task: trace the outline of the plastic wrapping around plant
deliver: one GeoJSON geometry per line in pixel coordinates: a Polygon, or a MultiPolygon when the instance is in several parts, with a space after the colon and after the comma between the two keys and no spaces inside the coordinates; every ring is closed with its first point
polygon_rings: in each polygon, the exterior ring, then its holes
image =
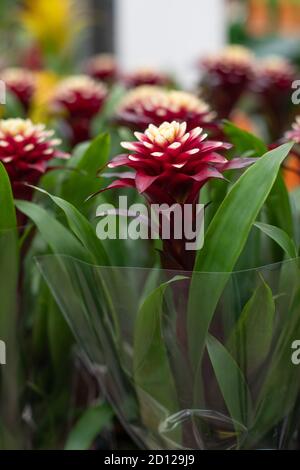
{"type": "Polygon", "coordinates": [[[300,335],[300,261],[293,260],[255,270],[232,273],[185,273],[152,269],[96,267],[69,257],[49,255],[38,259],[39,266],[60,307],[72,329],[80,347],[97,375],[105,393],[121,421],[140,447],[148,449],[274,449],[297,448],[299,444],[300,388],[300,368],[293,359],[293,348],[300,335]]]}

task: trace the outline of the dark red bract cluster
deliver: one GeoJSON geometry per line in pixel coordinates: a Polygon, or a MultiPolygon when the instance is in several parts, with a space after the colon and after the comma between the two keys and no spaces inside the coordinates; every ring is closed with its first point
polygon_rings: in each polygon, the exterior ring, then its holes
{"type": "Polygon", "coordinates": [[[87,76],[76,76],[63,80],[58,86],[52,100],[52,111],[60,115],[65,120],[69,127],[70,131],[70,139],[73,145],[75,145],[91,138],[90,129],[91,125],[91,121],[101,110],[105,102],[107,95],[107,89],[105,85],[94,80],[87,76]]]}
{"type": "Polygon", "coordinates": [[[56,158],[68,158],[67,154],[55,148],[62,142],[54,137],[54,131],[48,129],[42,124],[33,124],[30,120],[16,119],[8,119],[6,120],[0,120],[0,160],[4,165],[10,177],[15,197],[28,197],[30,190],[24,186],[24,182],[35,186],[43,173],[47,172],[49,160],[56,158]]]}
{"type": "Polygon", "coordinates": [[[244,92],[250,85],[254,76],[254,62],[252,54],[245,48],[238,46],[229,46],[219,54],[209,56],[200,62],[200,66],[203,72],[203,78],[201,84],[205,99],[210,103],[212,107],[217,113],[220,118],[228,118],[233,109],[244,92]]]}
{"type": "Polygon", "coordinates": [[[142,68],[127,74],[122,77],[123,84],[128,88],[133,88],[145,85],[160,86],[167,86],[170,82],[170,78],[166,75],[150,68],[142,68]]]}
{"type": "Polygon", "coordinates": [[[165,203],[169,204],[180,203],[194,203],[199,195],[199,191],[206,182],[213,178],[224,179],[223,172],[227,170],[246,167],[253,163],[254,159],[239,158],[228,161],[220,152],[231,148],[231,145],[223,142],[207,140],[207,136],[200,127],[194,129],[188,132],[186,123],[173,122],[165,122],[159,128],[151,124],[144,133],[134,133],[139,142],[122,142],[122,147],[131,152],[127,154],[123,154],[113,159],[108,168],[128,167],[134,170],[131,174],[127,174],[112,183],[108,188],[125,187],[133,187],[146,197],[150,203],[165,203]]]}
{"type": "Polygon", "coordinates": [[[116,80],[118,76],[118,67],[115,59],[112,55],[108,54],[101,54],[91,58],[86,62],[85,67],[85,73],[97,81],[101,81],[110,84],[116,80]]]}
{"type": "Polygon", "coordinates": [[[0,76],[1,80],[3,80],[7,88],[12,94],[16,96],[23,106],[26,111],[28,111],[32,102],[34,94],[36,90],[36,79],[35,74],[25,69],[17,68],[10,68],[3,71],[0,76]]]}

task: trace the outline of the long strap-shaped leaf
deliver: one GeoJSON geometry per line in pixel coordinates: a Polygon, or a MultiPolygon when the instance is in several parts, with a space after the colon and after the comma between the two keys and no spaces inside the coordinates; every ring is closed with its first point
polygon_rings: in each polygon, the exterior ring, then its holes
{"type": "Polygon", "coordinates": [[[101,241],[97,236],[95,231],[89,221],[80,212],[77,208],[67,201],[58,197],[54,196],[46,191],[36,187],[37,190],[46,195],[64,212],[71,230],[81,242],[86,249],[90,252],[92,259],[101,266],[107,266],[110,264],[108,256],[101,241]]]}
{"type": "MultiPolygon", "coordinates": [[[[101,185],[99,178],[97,178],[97,172],[105,167],[109,157],[110,145],[110,138],[108,134],[101,134],[94,139],[87,148],[83,155],[75,163],[75,171],[70,173],[68,178],[63,185],[62,197],[70,202],[78,208],[81,208],[85,200],[89,195],[94,193],[101,185]]],[[[70,166],[73,166],[73,158],[70,161],[70,166]]]]}
{"type": "Polygon", "coordinates": [[[89,262],[91,259],[81,243],[79,241],[70,231],[59,222],[46,210],[31,202],[25,201],[16,201],[17,208],[34,222],[38,229],[42,237],[50,247],[54,253],[73,257],[85,261],[89,262]]]}
{"type": "MultiPolygon", "coordinates": [[[[294,231],[292,213],[288,192],[284,182],[283,176],[279,173],[275,183],[271,191],[267,201],[268,223],[276,226],[282,229],[292,238],[294,231]]],[[[262,155],[268,151],[266,144],[256,136],[251,134],[248,132],[241,129],[230,122],[225,122],[224,130],[229,139],[234,145],[235,152],[244,156],[258,156],[262,155]]]]}
{"type": "Polygon", "coordinates": [[[224,400],[233,421],[233,425],[236,429],[237,433],[239,433],[241,427],[244,426],[246,431],[248,425],[251,420],[253,411],[251,396],[250,392],[243,374],[237,363],[227,350],[215,337],[208,335],[207,344],[208,353],[224,400]]]}
{"type": "Polygon", "coordinates": [[[20,441],[20,433],[18,429],[19,415],[19,407],[18,403],[19,395],[19,380],[18,373],[19,363],[17,337],[17,293],[18,285],[19,263],[18,237],[16,216],[12,191],[9,178],[1,162],[0,165],[0,281],[0,339],[5,342],[7,359],[7,365],[1,369],[0,386],[0,447],[3,449],[12,449],[21,446],[20,441]]]}
{"type": "Polygon", "coordinates": [[[270,238],[274,240],[283,250],[288,257],[292,259],[297,258],[297,251],[295,243],[289,236],[286,232],[279,228],[268,224],[257,222],[254,226],[270,238]]]}
{"type": "MultiPolygon", "coordinates": [[[[163,336],[162,321],[163,307],[166,289],[170,284],[184,279],[183,277],[177,276],[155,289],[147,298],[141,307],[136,320],[134,339],[134,379],[138,391],[143,392],[150,396],[157,403],[157,407],[152,411],[151,416],[144,416],[144,420],[156,427],[162,419],[166,418],[168,413],[174,413],[178,411],[178,403],[175,385],[163,336]],[[154,417],[155,412],[157,413],[160,407],[163,415],[154,417]]],[[[143,393],[139,393],[142,410],[145,412],[147,408],[144,404],[143,393]]]]}
{"type": "Polygon", "coordinates": [[[293,144],[286,144],[262,156],[253,166],[248,169],[234,185],[223,202],[211,223],[206,234],[204,247],[198,254],[195,265],[195,271],[192,281],[190,292],[188,315],[188,330],[190,342],[190,349],[191,361],[195,369],[201,364],[208,330],[221,294],[244,247],[251,229],[275,182],[281,165],[291,150],[293,144]],[[204,282],[205,277],[201,275],[201,283],[197,277],[197,271],[221,274],[208,276],[204,282]]]}

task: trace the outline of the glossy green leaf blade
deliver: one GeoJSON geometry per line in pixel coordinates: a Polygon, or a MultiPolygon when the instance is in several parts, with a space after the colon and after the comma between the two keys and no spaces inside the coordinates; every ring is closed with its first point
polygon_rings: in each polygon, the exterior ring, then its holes
{"type": "Polygon", "coordinates": [[[250,392],[242,372],[238,365],[230,354],[226,349],[215,337],[208,335],[206,344],[208,352],[222,395],[232,419],[238,424],[246,427],[250,424],[252,417],[252,402],[250,392]]]}
{"type": "MultiPolygon", "coordinates": [[[[269,223],[279,227],[288,233],[289,236],[293,237],[293,223],[291,207],[288,192],[281,174],[279,173],[268,198],[267,203],[269,223]]],[[[239,128],[232,123],[227,121],[224,126],[224,133],[228,136],[230,141],[234,144],[234,151],[239,154],[252,157],[264,155],[268,149],[264,142],[250,133],[239,128]]]]}
{"type": "MultiPolygon", "coordinates": [[[[298,291],[290,311],[286,311],[286,316],[280,324],[280,335],[276,343],[268,369],[265,380],[259,392],[256,402],[256,407],[255,420],[249,434],[248,446],[253,446],[272,430],[273,427],[280,424],[284,418],[286,418],[296,405],[299,399],[300,385],[300,376],[299,365],[293,364],[293,351],[292,346],[294,341],[300,339],[300,320],[299,316],[300,308],[300,287],[298,287],[298,291]]],[[[297,271],[297,278],[293,280],[299,285],[300,281],[299,268],[295,263],[295,268],[297,271]]]]}
{"type": "Polygon", "coordinates": [[[74,257],[86,261],[90,261],[88,254],[76,237],[50,214],[46,210],[31,202],[25,201],[16,201],[17,208],[33,221],[37,227],[46,243],[48,243],[53,252],[57,254],[61,254],[74,257]]]}
{"type": "Polygon", "coordinates": [[[268,220],[270,224],[278,227],[285,231],[292,239],[294,236],[294,225],[293,221],[292,210],[290,202],[289,194],[282,175],[280,171],[274,184],[267,201],[268,216],[268,220]]]}
{"type": "Polygon", "coordinates": [[[248,374],[252,373],[263,363],[270,351],[273,338],[275,314],[275,306],[272,291],[261,276],[260,283],[250,299],[245,306],[243,310],[233,333],[229,341],[228,347],[232,354],[245,372],[248,374]]]}
{"type": "Polygon", "coordinates": [[[9,178],[4,166],[0,162],[0,340],[5,343],[5,347],[7,364],[1,368],[0,383],[0,442],[3,449],[11,449],[18,448],[20,444],[20,433],[18,428],[20,413],[18,402],[20,386],[19,381],[19,361],[17,335],[17,311],[19,264],[18,233],[16,216],[12,191],[9,178]]]}
{"type": "Polygon", "coordinates": [[[9,178],[7,173],[2,163],[0,161],[0,223],[0,230],[3,231],[12,230],[16,230],[17,221],[16,220],[16,215],[12,191],[9,178]]]}
{"type": "Polygon", "coordinates": [[[300,188],[298,188],[293,191],[290,194],[292,210],[295,223],[295,237],[296,243],[299,248],[300,244],[300,188]]]}
{"type": "Polygon", "coordinates": [[[268,224],[258,222],[254,224],[258,229],[276,242],[284,251],[288,256],[288,257],[293,259],[297,257],[297,251],[293,240],[288,236],[286,232],[279,228],[268,224]]]}
{"type": "Polygon", "coordinates": [[[230,141],[234,146],[234,150],[239,154],[245,154],[249,157],[261,156],[266,153],[268,149],[264,142],[254,135],[238,127],[229,121],[225,121],[224,128],[224,133],[228,136],[230,141]]]}
{"type": "Polygon", "coordinates": [[[171,284],[184,279],[183,277],[175,277],[170,281],[160,286],[156,289],[147,297],[139,311],[135,326],[134,339],[134,376],[136,385],[151,396],[155,400],[164,408],[170,412],[174,412],[178,411],[177,399],[175,386],[163,337],[162,319],[164,296],[167,287],[171,284]]]}
{"type": "Polygon", "coordinates": [[[110,264],[108,256],[101,242],[98,238],[94,229],[87,219],[70,203],[58,197],[54,196],[43,190],[38,190],[45,194],[65,213],[69,225],[72,231],[90,253],[92,259],[94,257],[95,262],[101,266],[107,266],[110,264]]]}
{"type": "Polygon", "coordinates": [[[63,198],[67,200],[80,209],[83,207],[86,199],[100,188],[100,180],[97,176],[99,170],[103,169],[107,163],[109,158],[110,144],[110,138],[108,134],[101,134],[92,141],[81,158],[77,159],[74,170],[63,184],[63,190],[62,194],[63,198]]]}
{"type": "Polygon", "coordinates": [[[12,93],[8,90],[6,90],[6,102],[4,110],[4,118],[26,118],[26,113],[24,108],[20,101],[15,94],[12,93]]]}
{"type": "Polygon", "coordinates": [[[98,435],[101,431],[112,423],[114,414],[112,408],[106,403],[102,403],[98,405],[93,406],[86,410],[77,422],[69,435],[65,446],[65,450],[89,450],[98,435]]]}
{"type": "Polygon", "coordinates": [[[276,180],[280,167],[292,148],[292,144],[286,144],[264,155],[254,165],[248,169],[234,185],[219,208],[206,233],[204,247],[198,254],[195,263],[195,272],[193,277],[190,291],[188,317],[188,330],[190,341],[190,351],[192,364],[197,368],[202,358],[208,330],[221,294],[232,271],[247,241],[250,231],[276,180]],[[207,282],[197,282],[197,271],[222,274],[210,277],[207,282]]]}

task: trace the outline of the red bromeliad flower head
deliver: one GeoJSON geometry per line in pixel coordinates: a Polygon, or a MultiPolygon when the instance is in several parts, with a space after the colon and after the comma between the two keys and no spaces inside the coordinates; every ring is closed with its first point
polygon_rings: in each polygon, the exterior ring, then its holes
{"type": "Polygon", "coordinates": [[[290,93],[292,88],[292,84],[295,79],[297,75],[296,70],[292,64],[287,60],[276,56],[272,56],[274,57],[269,57],[261,62],[256,72],[255,87],[258,92],[264,93],[268,95],[280,92],[286,92],[290,93]]]}
{"type": "Polygon", "coordinates": [[[91,121],[102,109],[107,95],[107,89],[105,85],[87,76],[82,75],[70,77],[64,80],[60,83],[54,93],[52,101],[52,107],[53,111],[60,114],[64,117],[70,128],[70,139],[74,145],[90,139],[90,133],[91,121]]]}
{"type": "Polygon", "coordinates": [[[108,83],[112,83],[117,79],[118,73],[118,69],[116,61],[113,55],[107,54],[99,54],[89,59],[86,63],[85,68],[86,74],[96,80],[101,81],[108,83]]]}
{"type": "Polygon", "coordinates": [[[5,120],[0,120],[0,160],[4,165],[10,177],[15,197],[18,198],[29,198],[32,191],[23,184],[26,183],[33,185],[37,184],[40,178],[48,170],[48,162],[55,158],[68,158],[69,156],[56,148],[62,142],[54,137],[54,131],[46,129],[43,124],[33,124],[29,119],[25,120],[21,119],[7,119],[5,120]]]}
{"type": "Polygon", "coordinates": [[[154,124],[155,126],[159,126],[166,121],[170,122],[174,121],[187,123],[187,131],[199,126],[206,129],[212,126],[215,115],[210,109],[209,105],[194,95],[183,91],[169,90],[153,86],[141,86],[129,92],[121,103],[117,113],[117,121],[122,125],[128,126],[134,130],[138,130],[145,131],[150,124],[154,124]]]}
{"type": "Polygon", "coordinates": [[[207,57],[200,62],[200,67],[204,72],[204,76],[201,84],[207,100],[217,112],[220,117],[228,117],[242,94],[248,87],[254,75],[254,55],[247,49],[240,46],[229,46],[220,53],[207,57]]]}
{"type": "Polygon", "coordinates": [[[130,154],[124,154],[117,157],[109,164],[109,168],[128,167],[133,170],[132,174],[125,174],[108,188],[135,187],[139,193],[144,195],[150,203],[168,204],[181,203],[194,203],[198,198],[200,189],[209,180],[213,178],[224,179],[223,172],[230,169],[243,168],[253,163],[254,159],[235,159],[228,161],[220,152],[231,148],[231,145],[223,142],[207,140],[207,136],[199,126],[187,133],[187,123],[165,122],[158,127],[150,125],[144,133],[135,133],[138,142],[122,142],[122,147],[130,151],[130,154]]]}
{"type": "Polygon", "coordinates": [[[95,81],[88,76],[80,75],[64,79],[57,87],[54,93],[53,100],[53,106],[59,111],[66,114],[72,118],[75,117],[93,118],[101,109],[107,96],[107,89],[104,85],[95,81]]]}
{"type": "Polygon", "coordinates": [[[254,57],[250,50],[242,46],[232,45],[234,46],[229,46],[219,53],[214,55],[211,55],[203,59],[200,64],[204,71],[212,76],[217,81],[215,82],[233,83],[237,84],[242,81],[247,81],[252,77],[254,68],[254,57]]]}
{"type": "Polygon", "coordinates": [[[166,86],[170,84],[170,78],[166,75],[153,69],[144,67],[139,69],[134,72],[128,74],[123,77],[123,82],[127,88],[133,88],[144,85],[162,86],[166,86]]]}
{"type": "Polygon", "coordinates": [[[7,88],[12,94],[16,96],[23,106],[27,112],[29,108],[36,90],[36,78],[35,74],[25,69],[19,68],[9,68],[4,70],[1,74],[0,78],[5,83],[7,88]]]}
{"type": "Polygon", "coordinates": [[[291,95],[293,82],[297,77],[296,71],[292,64],[286,60],[279,57],[272,57],[263,61],[259,67],[256,74],[256,79],[253,84],[254,90],[259,94],[261,102],[262,110],[266,116],[266,120],[268,124],[272,140],[276,141],[282,136],[283,132],[286,128],[286,123],[288,122],[292,105],[291,95]]]}

